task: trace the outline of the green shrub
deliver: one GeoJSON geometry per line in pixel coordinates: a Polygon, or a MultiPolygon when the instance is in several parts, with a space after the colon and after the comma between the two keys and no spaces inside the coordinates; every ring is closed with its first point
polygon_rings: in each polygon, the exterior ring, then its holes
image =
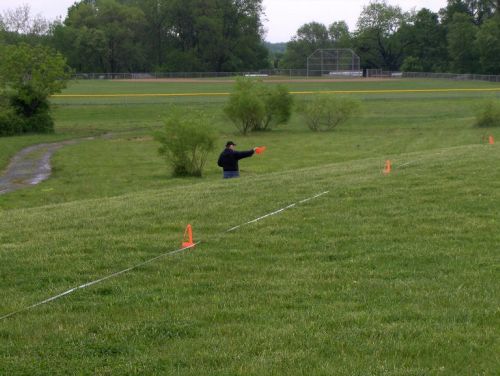
{"type": "Polygon", "coordinates": [[[285,124],[289,121],[292,114],[293,98],[286,87],[282,85],[279,85],[272,89],[265,88],[264,94],[261,96],[264,101],[265,111],[265,116],[262,123],[254,130],[269,130],[272,128],[281,124],[285,124]]]}
{"type": "Polygon", "coordinates": [[[175,177],[192,176],[201,177],[207,159],[208,153],[214,149],[215,145],[215,137],[210,129],[208,124],[199,118],[181,116],[178,110],[174,110],[166,120],[164,130],[155,134],[155,139],[161,143],[159,153],[164,156],[172,169],[172,175],[175,177]]]}
{"type": "Polygon", "coordinates": [[[264,120],[266,111],[264,102],[261,97],[261,92],[254,81],[246,79],[237,79],[236,84],[235,91],[230,95],[229,100],[224,109],[225,113],[243,135],[245,135],[249,132],[260,127],[264,120]]]}
{"type": "Polygon", "coordinates": [[[287,123],[291,117],[292,111],[293,99],[288,90],[285,86],[279,85],[274,88],[265,87],[263,83],[251,79],[239,78],[236,82],[235,90],[231,95],[224,109],[225,113],[243,135],[253,131],[269,130],[274,126],[287,123]]]}
{"type": "Polygon", "coordinates": [[[38,97],[27,88],[22,91],[11,95],[10,100],[10,106],[18,117],[22,119],[23,127],[20,133],[50,133],[54,132],[54,123],[50,113],[50,107],[48,99],[38,97]]]}
{"type": "Polygon", "coordinates": [[[6,95],[0,96],[0,136],[9,136],[27,133],[49,133],[54,131],[54,123],[50,113],[50,109],[48,100],[37,100],[33,99],[27,100],[28,96],[22,95],[18,93],[11,93],[8,99],[6,95]]]}
{"type": "Polygon", "coordinates": [[[359,108],[359,103],[353,100],[342,98],[338,98],[331,96],[317,96],[309,102],[303,102],[298,109],[304,118],[307,125],[312,131],[326,131],[334,129],[335,127],[348,121],[359,108]]]}
{"type": "Polygon", "coordinates": [[[500,102],[491,100],[485,103],[479,108],[476,115],[475,126],[478,127],[500,127],[500,102]]]}
{"type": "Polygon", "coordinates": [[[23,133],[25,126],[23,119],[18,116],[12,108],[4,105],[0,104],[0,136],[10,136],[23,133]]]}

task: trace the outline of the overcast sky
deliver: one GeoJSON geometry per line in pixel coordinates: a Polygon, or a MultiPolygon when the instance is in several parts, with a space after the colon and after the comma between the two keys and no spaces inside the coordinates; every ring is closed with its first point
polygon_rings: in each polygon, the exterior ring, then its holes
{"type": "MultiPolygon", "coordinates": [[[[267,31],[266,40],[273,42],[288,42],[300,26],[309,22],[316,21],[328,25],[336,21],[346,21],[352,32],[355,28],[357,19],[362,10],[363,6],[368,4],[370,0],[263,0],[266,16],[264,24],[267,31]]],[[[0,0],[0,14],[7,9],[13,9],[26,3],[31,7],[32,15],[41,14],[45,19],[53,20],[59,17],[65,18],[68,9],[76,0],[0,0]]],[[[436,12],[447,4],[447,0],[387,0],[387,4],[398,5],[404,10],[427,8],[436,12]]]]}

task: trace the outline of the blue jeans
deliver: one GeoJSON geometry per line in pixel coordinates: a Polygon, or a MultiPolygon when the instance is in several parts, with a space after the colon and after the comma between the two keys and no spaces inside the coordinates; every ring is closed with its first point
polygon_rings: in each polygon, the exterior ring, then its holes
{"type": "Polygon", "coordinates": [[[223,171],[223,178],[226,179],[233,178],[237,178],[241,175],[239,175],[239,171],[223,171]]]}

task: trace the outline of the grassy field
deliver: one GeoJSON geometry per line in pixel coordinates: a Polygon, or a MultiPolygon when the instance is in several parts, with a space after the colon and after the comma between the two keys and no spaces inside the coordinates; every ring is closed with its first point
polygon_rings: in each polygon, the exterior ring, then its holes
{"type": "MultiPolygon", "coordinates": [[[[60,150],[53,159],[53,178],[32,188],[0,196],[0,317],[71,289],[179,248],[186,223],[192,224],[196,241],[202,241],[195,249],[165,257],[117,277],[0,321],[0,375],[110,374],[231,375],[491,375],[500,373],[499,307],[498,204],[500,200],[499,146],[480,143],[487,133],[500,140],[499,130],[473,129],[474,111],[486,99],[499,96],[499,92],[484,92],[351,94],[362,102],[362,111],[348,124],[331,133],[312,134],[297,115],[290,124],[274,131],[240,137],[220,112],[226,97],[167,97],[55,98],[56,134],[37,138],[32,136],[0,139],[0,165],[5,165],[15,150],[35,142],[104,135],[60,150]],[[200,113],[219,134],[219,145],[232,138],[243,149],[266,144],[267,152],[242,162],[242,179],[223,182],[215,162],[209,164],[202,179],[172,179],[151,135],[173,104],[200,113]],[[330,193],[227,233],[231,228],[326,191],[330,193]],[[386,177],[380,172],[386,158],[393,161],[393,172],[386,177]]],[[[84,82],[70,86],[66,94],[230,92],[229,83],[190,84],[106,82],[84,82]]],[[[289,83],[290,90],[373,90],[495,88],[495,84],[439,81],[396,81],[372,83],[289,83]]]]}

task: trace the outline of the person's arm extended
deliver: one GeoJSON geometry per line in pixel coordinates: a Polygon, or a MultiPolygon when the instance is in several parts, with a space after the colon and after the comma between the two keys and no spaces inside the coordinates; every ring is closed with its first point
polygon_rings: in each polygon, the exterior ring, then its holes
{"type": "Polygon", "coordinates": [[[252,149],[253,150],[243,151],[238,151],[240,152],[235,151],[234,154],[237,160],[249,157],[253,155],[255,151],[252,149]]]}

